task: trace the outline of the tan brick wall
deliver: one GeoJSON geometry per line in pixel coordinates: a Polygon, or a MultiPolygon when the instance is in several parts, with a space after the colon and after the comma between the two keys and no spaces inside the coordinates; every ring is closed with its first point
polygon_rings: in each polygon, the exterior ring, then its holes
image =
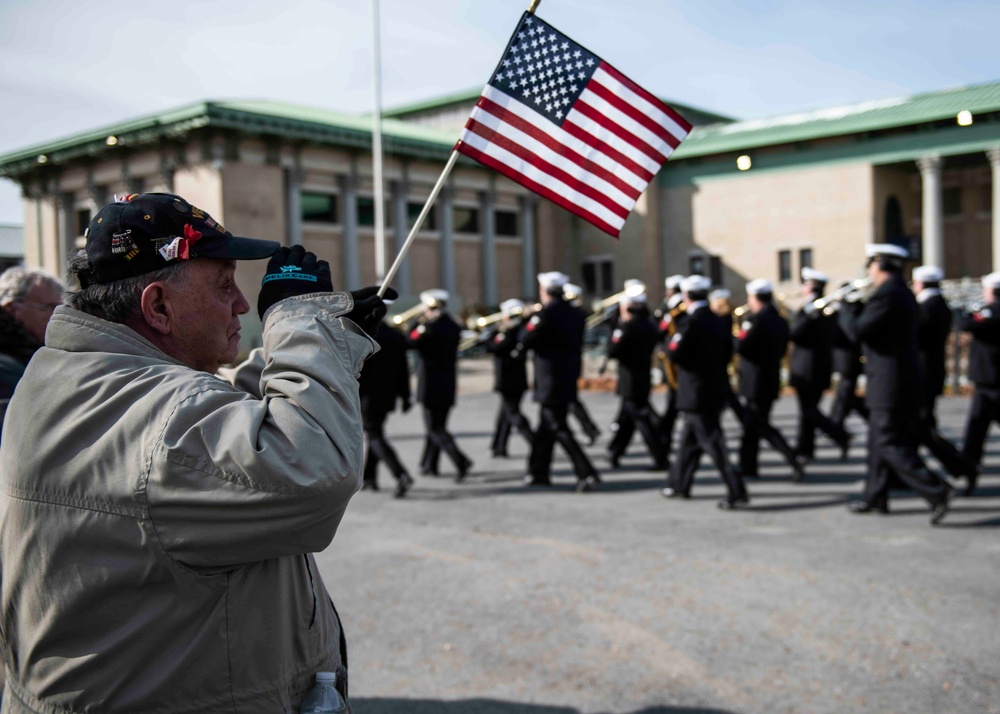
{"type": "Polygon", "coordinates": [[[454,309],[461,309],[468,306],[480,304],[482,299],[482,257],[481,242],[477,240],[461,240],[455,239],[454,245],[456,272],[456,290],[458,294],[462,298],[461,303],[453,301],[454,309]]]}
{"type": "Polygon", "coordinates": [[[413,290],[415,294],[424,290],[441,287],[441,270],[438,240],[416,237],[412,245],[410,251],[413,290]]]}
{"type": "Polygon", "coordinates": [[[505,243],[497,242],[496,247],[496,262],[498,299],[502,301],[512,298],[534,298],[534,296],[522,296],[521,274],[522,268],[522,249],[520,243],[505,243]]]}

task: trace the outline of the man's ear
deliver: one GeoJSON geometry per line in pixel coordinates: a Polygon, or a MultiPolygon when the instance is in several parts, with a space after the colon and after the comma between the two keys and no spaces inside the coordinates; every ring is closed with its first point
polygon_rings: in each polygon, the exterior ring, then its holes
{"type": "Polygon", "coordinates": [[[142,291],[140,306],[143,318],[148,327],[157,333],[163,335],[171,334],[172,308],[165,284],[161,282],[153,282],[142,291]]]}

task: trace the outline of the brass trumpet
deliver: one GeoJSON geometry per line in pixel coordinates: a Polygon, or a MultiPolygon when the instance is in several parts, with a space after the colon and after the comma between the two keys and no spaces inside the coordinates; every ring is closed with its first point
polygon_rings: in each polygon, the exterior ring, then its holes
{"type": "Polygon", "coordinates": [[[813,306],[818,310],[826,312],[833,304],[856,294],[861,295],[872,284],[872,280],[869,276],[861,279],[855,280],[827,295],[821,297],[813,301],[813,306]]]}
{"type": "Polygon", "coordinates": [[[628,288],[594,303],[592,307],[593,314],[588,317],[586,323],[586,328],[593,328],[605,321],[604,311],[608,308],[618,303],[624,296],[635,296],[646,292],[646,286],[642,283],[637,283],[632,285],[628,288]]]}
{"type": "MultiPolygon", "coordinates": [[[[475,329],[482,329],[502,320],[505,316],[503,310],[489,315],[476,318],[475,323],[475,329]]],[[[536,303],[509,313],[511,317],[520,316],[526,316],[538,311],[542,307],[541,303],[536,303]]]]}
{"type": "Polygon", "coordinates": [[[742,318],[750,310],[749,303],[746,303],[737,307],[733,310],[733,314],[735,318],[742,318]]]}
{"type": "Polygon", "coordinates": [[[401,327],[411,320],[419,315],[423,311],[425,307],[423,303],[418,303],[412,307],[392,317],[392,321],[395,326],[401,327]]]}

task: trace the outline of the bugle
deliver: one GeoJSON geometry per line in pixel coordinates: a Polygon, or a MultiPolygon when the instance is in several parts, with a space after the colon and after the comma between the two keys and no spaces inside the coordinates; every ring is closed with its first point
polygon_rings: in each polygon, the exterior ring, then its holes
{"type": "MultiPolygon", "coordinates": [[[[500,311],[486,316],[482,316],[475,319],[475,329],[481,329],[487,327],[500,321],[505,317],[504,311],[500,311]]],[[[508,313],[511,317],[524,316],[537,312],[542,307],[540,302],[512,311],[508,313]]]]}
{"type": "Polygon", "coordinates": [[[824,311],[835,303],[840,301],[855,293],[860,293],[872,284],[872,280],[869,276],[861,279],[855,280],[839,288],[833,292],[814,300],[812,303],[815,309],[819,311],[824,311]]]}
{"type": "Polygon", "coordinates": [[[418,316],[423,311],[425,307],[423,303],[418,303],[412,307],[392,317],[392,322],[396,327],[401,327],[411,320],[418,316]]]}
{"type": "Polygon", "coordinates": [[[746,303],[737,307],[733,310],[733,314],[735,318],[740,318],[744,316],[750,310],[749,303],[746,303]]]}
{"type": "Polygon", "coordinates": [[[592,313],[587,319],[585,327],[590,328],[596,327],[608,319],[605,312],[609,307],[617,304],[623,297],[638,295],[646,292],[646,286],[641,283],[636,283],[625,289],[594,303],[592,307],[592,313]]]}

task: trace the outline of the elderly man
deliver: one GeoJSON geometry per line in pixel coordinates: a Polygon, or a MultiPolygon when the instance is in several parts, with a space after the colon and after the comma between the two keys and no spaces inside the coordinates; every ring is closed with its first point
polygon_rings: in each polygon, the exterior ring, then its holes
{"type": "Polygon", "coordinates": [[[61,304],[62,285],[56,278],[41,270],[29,270],[15,266],[0,274],[0,427],[2,425],[7,405],[17,383],[21,377],[28,362],[37,349],[44,343],[45,330],[54,309],[61,304]]]}
{"type": "Polygon", "coordinates": [[[142,194],[101,208],[87,228],[86,247],[69,266],[80,284],[49,322],[46,345],[32,359],[13,399],[0,459],[3,653],[8,675],[4,712],[233,711],[259,713],[298,711],[317,671],[337,672],[339,690],[346,696],[346,646],[339,620],[311,554],[327,548],[361,479],[363,439],[357,375],[376,345],[369,335],[386,309],[371,287],[353,294],[333,292],[328,264],[300,248],[234,236],[202,210],[173,194],[142,194]],[[263,347],[222,379],[214,372],[238,356],[241,316],[251,308],[235,281],[236,261],[271,257],[257,304],[263,323],[263,347]]]}

